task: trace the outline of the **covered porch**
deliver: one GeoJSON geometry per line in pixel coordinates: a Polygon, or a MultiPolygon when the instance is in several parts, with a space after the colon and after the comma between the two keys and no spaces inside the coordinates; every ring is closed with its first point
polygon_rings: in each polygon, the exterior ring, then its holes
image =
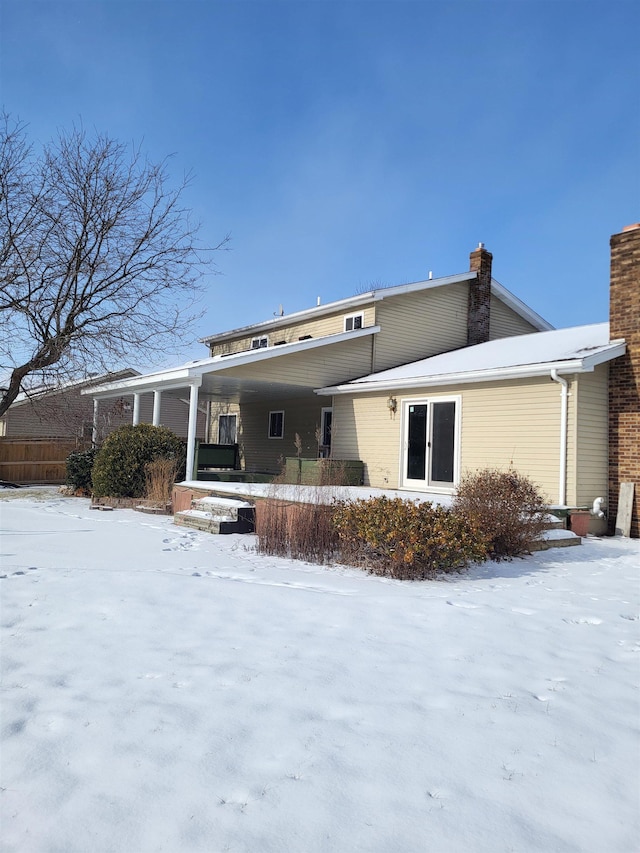
{"type": "Polygon", "coordinates": [[[202,359],[180,366],[94,387],[88,391],[94,399],[94,442],[97,442],[97,425],[101,401],[116,398],[131,400],[133,425],[141,422],[141,399],[144,394],[153,394],[152,425],[162,426],[162,399],[179,398],[186,402],[187,477],[199,478],[206,468],[240,470],[249,474],[278,474],[290,456],[314,459],[329,456],[331,451],[332,402],[315,394],[316,388],[366,374],[371,364],[373,336],[378,327],[364,329],[257,350],[202,359]],[[197,414],[203,404],[207,410],[203,449],[205,457],[210,453],[214,463],[208,466],[198,459],[197,414]],[[221,464],[214,459],[226,455],[228,464],[221,464]]]}

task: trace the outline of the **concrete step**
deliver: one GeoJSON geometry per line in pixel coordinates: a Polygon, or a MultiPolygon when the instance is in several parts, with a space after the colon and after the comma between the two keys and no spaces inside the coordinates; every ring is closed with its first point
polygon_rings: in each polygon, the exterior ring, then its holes
{"type": "Polygon", "coordinates": [[[562,528],[552,528],[544,531],[533,545],[531,551],[538,551],[546,550],[551,548],[570,547],[581,544],[582,539],[574,533],[562,528]]]}
{"type": "Polygon", "coordinates": [[[214,534],[253,533],[255,529],[255,507],[251,504],[244,501],[210,496],[193,500],[191,509],[178,512],[173,516],[175,524],[205,531],[214,534]]]}

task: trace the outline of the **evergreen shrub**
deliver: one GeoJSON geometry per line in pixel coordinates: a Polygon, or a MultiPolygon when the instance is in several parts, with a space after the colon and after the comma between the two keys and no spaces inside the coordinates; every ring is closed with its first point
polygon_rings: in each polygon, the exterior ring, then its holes
{"type": "Polygon", "coordinates": [[[545,498],[531,480],[512,469],[505,471],[494,469],[484,469],[463,478],[453,502],[452,509],[453,513],[484,532],[488,540],[488,551],[491,558],[496,560],[507,559],[529,553],[535,540],[544,529],[547,510],[545,498]]]}
{"type": "Polygon", "coordinates": [[[351,502],[339,501],[334,504],[333,522],[340,541],[340,559],[347,564],[362,566],[372,573],[404,580],[416,580],[431,577],[438,573],[459,570],[472,561],[483,561],[486,557],[486,541],[481,531],[464,517],[452,513],[446,508],[426,502],[418,503],[398,498],[379,497],[351,502]]]}
{"type": "Polygon", "coordinates": [[[66,464],[66,483],[75,490],[83,490],[90,492],[92,488],[92,469],[97,452],[97,448],[91,448],[84,451],[79,451],[73,452],[67,457],[66,464]]]}
{"type": "Polygon", "coordinates": [[[184,478],[186,449],[183,441],[169,429],[148,424],[122,426],[107,437],[100,448],[96,457],[92,474],[94,497],[143,497],[146,489],[146,465],[157,459],[175,460],[178,480],[184,478]]]}

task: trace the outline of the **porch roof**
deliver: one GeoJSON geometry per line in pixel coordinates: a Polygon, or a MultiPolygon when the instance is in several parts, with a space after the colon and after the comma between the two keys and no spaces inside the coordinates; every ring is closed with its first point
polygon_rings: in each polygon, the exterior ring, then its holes
{"type": "Polygon", "coordinates": [[[159,391],[170,395],[183,396],[185,388],[196,385],[201,399],[243,400],[262,392],[271,396],[288,397],[311,393],[313,389],[328,382],[339,382],[359,373],[363,376],[371,365],[371,348],[369,339],[381,329],[378,325],[347,332],[274,346],[225,355],[219,355],[189,362],[180,366],[94,386],[80,392],[98,399],[104,399],[159,391]]]}
{"type": "Polygon", "coordinates": [[[625,354],[626,347],[624,339],[609,341],[609,323],[601,323],[499,339],[441,354],[357,379],[346,383],[320,388],[315,392],[323,396],[397,390],[408,388],[463,384],[547,375],[553,370],[563,374],[590,372],[598,365],[625,354]]]}

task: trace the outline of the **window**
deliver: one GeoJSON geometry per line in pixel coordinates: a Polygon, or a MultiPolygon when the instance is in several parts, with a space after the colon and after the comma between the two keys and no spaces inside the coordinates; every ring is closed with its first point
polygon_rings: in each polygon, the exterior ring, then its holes
{"type": "Polygon", "coordinates": [[[284,436],[284,411],[271,411],[269,414],[269,429],[268,436],[269,438],[282,439],[284,436]]]}
{"type": "Polygon", "coordinates": [[[320,444],[320,457],[327,457],[330,455],[331,443],[332,414],[332,408],[322,408],[321,413],[320,444]]]}
{"type": "Polygon", "coordinates": [[[351,331],[363,328],[363,322],[364,320],[363,313],[357,313],[359,314],[349,315],[344,318],[344,331],[351,331]]]}
{"type": "Polygon", "coordinates": [[[409,400],[403,402],[404,440],[403,473],[403,486],[417,488],[432,488],[436,490],[451,491],[458,481],[459,463],[459,421],[460,397],[431,399],[409,400]]]}
{"type": "Polygon", "coordinates": [[[218,421],[219,432],[218,433],[218,443],[225,445],[235,444],[237,435],[237,416],[234,414],[220,415],[218,421]]]}
{"type": "Polygon", "coordinates": [[[257,337],[252,339],[251,344],[251,348],[252,350],[264,348],[268,348],[268,336],[263,336],[261,337],[257,337]]]}

